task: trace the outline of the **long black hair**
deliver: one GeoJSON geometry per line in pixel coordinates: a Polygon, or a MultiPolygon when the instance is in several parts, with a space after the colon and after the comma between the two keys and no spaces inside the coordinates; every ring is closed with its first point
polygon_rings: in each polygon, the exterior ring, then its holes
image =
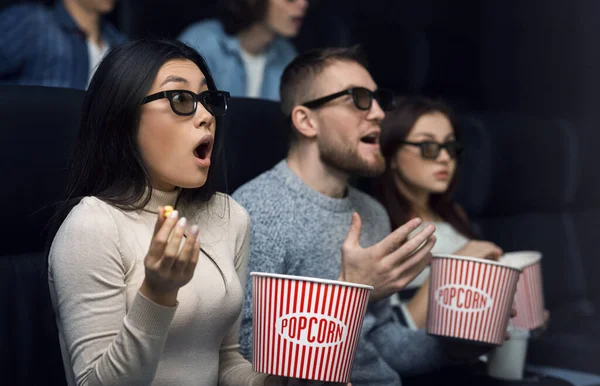
{"type": "MultiPolygon", "coordinates": [[[[69,213],[85,196],[94,196],[122,210],[141,210],[151,200],[152,190],[148,169],[143,160],[136,139],[140,121],[142,101],[151,88],[159,69],[169,60],[185,59],[194,62],[205,76],[209,90],[215,90],[216,86],[206,62],[196,50],[178,41],[150,39],[143,39],[118,46],[111,50],[101,62],[92,79],[83,104],[83,109],[66,189],[66,199],[56,213],[51,224],[47,246],[48,254],[53,238],[69,213]]],[[[181,190],[176,203],[206,202],[216,193],[217,185],[216,171],[224,170],[222,146],[224,134],[221,129],[221,119],[217,117],[213,152],[211,158],[212,165],[205,184],[199,188],[181,190]]]]}
{"type": "MultiPolygon", "coordinates": [[[[395,183],[394,172],[390,167],[390,163],[394,155],[409,134],[419,118],[424,115],[434,113],[441,113],[450,121],[456,140],[460,142],[460,131],[453,110],[447,105],[441,101],[416,96],[403,98],[392,112],[387,113],[382,125],[381,150],[386,160],[386,170],[382,176],[378,177],[375,181],[373,192],[375,196],[384,206],[388,213],[393,229],[402,225],[414,217],[414,211],[408,199],[402,195],[395,183]]],[[[445,192],[431,194],[429,198],[429,204],[432,210],[466,237],[475,238],[475,234],[471,229],[467,219],[453,199],[453,194],[456,187],[460,169],[460,158],[458,158],[455,171],[448,188],[445,192]]]]}

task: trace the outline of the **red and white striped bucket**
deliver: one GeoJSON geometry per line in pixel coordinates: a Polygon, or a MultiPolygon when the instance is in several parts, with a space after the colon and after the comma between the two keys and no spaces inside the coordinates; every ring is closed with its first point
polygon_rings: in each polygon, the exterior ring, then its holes
{"type": "Polygon", "coordinates": [[[539,327],[545,323],[545,307],[542,278],[541,263],[542,253],[535,251],[521,251],[504,254],[499,261],[505,264],[513,266],[522,270],[517,286],[514,302],[514,306],[517,312],[516,317],[511,320],[511,324],[516,327],[524,329],[534,329],[539,327]]]}
{"type": "Polygon", "coordinates": [[[503,344],[512,308],[513,301],[520,270],[516,268],[488,260],[452,255],[434,255],[431,264],[429,303],[426,328],[429,334],[447,337],[463,339],[488,344],[499,345],[503,344]]]}
{"type": "Polygon", "coordinates": [[[329,382],[349,382],[361,328],[372,287],[368,286],[330,280],[284,275],[252,272],[253,288],[253,370],[258,372],[288,377],[329,382]]]}

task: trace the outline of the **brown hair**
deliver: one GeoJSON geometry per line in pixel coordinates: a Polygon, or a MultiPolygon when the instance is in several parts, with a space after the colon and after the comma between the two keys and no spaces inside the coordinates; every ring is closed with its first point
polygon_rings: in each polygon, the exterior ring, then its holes
{"type": "Polygon", "coordinates": [[[229,35],[235,35],[251,26],[255,23],[261,21],[265,18],[268,4],[268,0],[219,0],[217,7],[217,15],[223,26],[225,33],[229,35]]]}
{"type": "MultiPolygon", "coordinates": [[[[299,55],[285,68],[281,78],[280,87],[281,108],[285,116],[290,116],[294,107],[313,98],[311,92],[314,88],[314,83],[316,76],[324,71],[327,67],[336,62],[342,61],[355,62],[366,68],[367,64],[366,58],[359,45],[348,47],[322,48],[308,51],[299,55]]],[[[291,141],[297,140],[296,131],[292,126],[292,130],[291,141]]]]}
{"type": "MultiPolygon", "coordinates": [[[[384,206],[388,213],[393,229],[402,225],[414,217],[414,211],[408,199],[401,194],[395,183],[394,174],[390,167],[390,162],[393,156],[406,138],[419,118],[424,115],[434,113],[440,113],[447,117],[451,124],[456,139],[460,141],[460,134],[454,113],[450,107],[443,102],[422,97],[409,97],[399,100],[395,109],[387,114],[382,124],[381,149],[386,161],[386,171],[375,180],[373,194],[384,206]]],[[[476,237],[469,225],[467,217],[457,203],[453,201],[452,196],[456,187],[461,161],[457,158],[457,165],[452,179],[447,190],[442,193],[430,195],[429,202],[431,209],[463,235],[470,238],[476,237]]]]}

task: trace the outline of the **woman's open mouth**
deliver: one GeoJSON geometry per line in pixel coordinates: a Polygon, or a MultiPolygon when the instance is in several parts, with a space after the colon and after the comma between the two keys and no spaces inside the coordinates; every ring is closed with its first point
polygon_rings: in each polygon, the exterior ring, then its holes
{"type": "Polygon", "coordinates": [[[194,149],[193,153],[200,166],[206,167],[210,165],[210,157],[214,140],[212,135],[205,135],[200,141],[194,149]]]}

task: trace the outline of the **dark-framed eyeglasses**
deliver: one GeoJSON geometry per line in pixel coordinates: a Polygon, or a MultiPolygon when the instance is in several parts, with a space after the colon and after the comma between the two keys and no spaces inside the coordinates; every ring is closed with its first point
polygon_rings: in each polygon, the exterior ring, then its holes
{"type": "Polygon", "coordinates": [[[214,116],[221,116],[225,114],[228,106],[227,102],[230,97],[230,93],[225,91],[215,90],[210,90],[204,91],[198,94],[188,90],[169,90],[156,93],[143,98],[142,105],[160,99],[167,98],[174,113],[178,115],[185,116],[193,115],[196,111],[198,101],[203,105],[206,110],[214,116]]]}
{"type": "Polygon", "coordinates": [[[394,92],[390,90],[380,89],[374,91],[361,87],[353,87],[345,90],[303,103],[302,105],[308,108],[317,108],[333,100],[346,95],[351,95],[353,102],[357,109],[362,110],[370,110],[374,98],[383,110],[386,111],[392,110],[395,106],[395,96],[394,92]]]}
{"type": "Polygon", "coordinates": [[[446,149],[451,159],[457,159],[462,151],[461,143],[455,140],[451,140],[444,143],[440,143],[432,141],[414,142],[404,141],[401,143],[405,145],[416,146],[420,148],[420,154],[423,159],[433,160],[437,159],[442,149],[446,149]]]}

